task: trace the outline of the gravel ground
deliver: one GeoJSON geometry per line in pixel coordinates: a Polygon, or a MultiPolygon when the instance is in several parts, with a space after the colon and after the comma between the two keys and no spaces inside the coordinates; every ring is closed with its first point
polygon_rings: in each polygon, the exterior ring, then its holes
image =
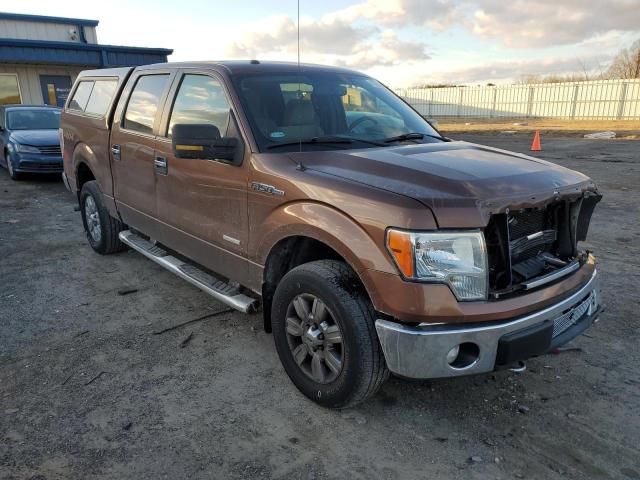
{"type": "MultiPolygon", "coordinates": [[[[57,179],[32,178],[16,183],[0,170],[0,479],[115,478],[303,478],[602,479],[640,479],[640,385],[637,311],[640,273],[640,142],[628,141],[592,141],[554,138],[544,141],[541,157],[586,172],[598,182],[605,196],[593,218],[589,244],[600,258],[604,300],[608,307],[597,326],[571,344],[579,349],[534,359],[522,375],[506,371],[469,378],[413,383],[392,378],[372,401],[347,411],[327,411],[306,400],[289,381],[279,363],[271,336],[262,332],[261,317],[231,312],[204,294],[132,251],[105,257],[93,253],[84,238],[72,197],[57,179]],[[177,324],[218,312],[222,313],[164,333],[156,333],[177,324]]],[[[531,136],[467,136],[463,138],[519,151],[527,151],[531,136]]]]}

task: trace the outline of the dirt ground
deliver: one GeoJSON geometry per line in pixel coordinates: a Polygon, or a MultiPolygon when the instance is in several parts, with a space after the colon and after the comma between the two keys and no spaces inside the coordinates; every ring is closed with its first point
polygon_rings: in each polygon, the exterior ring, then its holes
{"type": "MultiPolygon", "coordinates": [[[[578,350],[532,359],[522,375],[506,371],[469,378],[410,383],[393,377],[373,400],[347,412],[321,409],[298,393],[281,368],[271,336],[263,332],[261,316],[226,313],[159,334],[162,329],[225,309],[203,293],[134,252],[102,257],[92,252],[84,238],[74,200],[59,181],[32,178],[16,183],[0,170],[0,479],[132,479],[185,478],[380,479],[640,479],[640,360],[638,315],[640,271],[640,142],[545,138],[541,157],[587,173],[598,182],[605,196],[594,215],[588,244],[599,256],[604,301],[608,307],[597,326],[571,344],[578,350]]],[[[528,135],[463,137],[468,140],[526,152],[532,139],[528,135]]]]}
{"type": "Polygon", "coordinates": [[[494,135],[499,132],[511,132],[516,133],[533,132],[538,129],[542,134],[555,137],[580,136],[587,133],[610,131],[616,132],[618,139],[640,139],[640,121],[636,120],[576,120],[554,119],[520,119],[498,118],[491,119],[485,118],[437,118],[439,130],[452,136],[463,134],[479,134],[494,135]]]}

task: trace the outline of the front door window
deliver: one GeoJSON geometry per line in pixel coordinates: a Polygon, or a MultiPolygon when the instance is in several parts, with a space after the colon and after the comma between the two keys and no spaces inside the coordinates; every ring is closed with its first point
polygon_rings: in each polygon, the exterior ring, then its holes
{"type": "Polygon", "coordinates": [[[171,137],[173,125],[178,124],[211,124],[217,128],[221,136],[226,136],[230,113],[230,106],[222,86],[217,80],[209,76],[194,74],[185,74],[174,103],[166,136],[171,137]]]}

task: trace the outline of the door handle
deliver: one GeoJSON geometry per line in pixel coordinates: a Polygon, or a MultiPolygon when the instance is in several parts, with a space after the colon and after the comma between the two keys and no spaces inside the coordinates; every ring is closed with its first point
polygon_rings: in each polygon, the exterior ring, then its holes
{"type": "Polygon", "coordinates": [[[154,161],[154,168],[156,172],[160,174],[167,175],[168,173],[168,165],[166,157],[160,156],[155,156],[154,161]]]}
{"type": "Polygon", "coordinates": [[[115,144],[111,146],[111,152],[114,159],[115,160],[120,160],[121,158],[121,150],[120,145],[115,144]]]}

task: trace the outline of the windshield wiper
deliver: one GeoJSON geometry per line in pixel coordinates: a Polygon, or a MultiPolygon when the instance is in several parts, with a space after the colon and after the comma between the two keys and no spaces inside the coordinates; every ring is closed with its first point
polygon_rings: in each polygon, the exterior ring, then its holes
{"type": "Polygon", "coordinates": [[[444,141],[448,141],[444,137],[422,133],[415,132],[407,133],[392,137],[386,138],[382,140],[385,143],[390,143],[409,140],[420,140],[424,138],[424,137],[428,137],[444,141]]]}
{"type": "Polygon", "coordinates": [[[302,139],[295,141],[285,142],[281,142],[269,145],[265,148],[272,149],[280,147],[297,145],[302,144],[350,144],[354,142],[352,140],[344,137],[330,136],[320,136],[316,137],[302,139]]]}

